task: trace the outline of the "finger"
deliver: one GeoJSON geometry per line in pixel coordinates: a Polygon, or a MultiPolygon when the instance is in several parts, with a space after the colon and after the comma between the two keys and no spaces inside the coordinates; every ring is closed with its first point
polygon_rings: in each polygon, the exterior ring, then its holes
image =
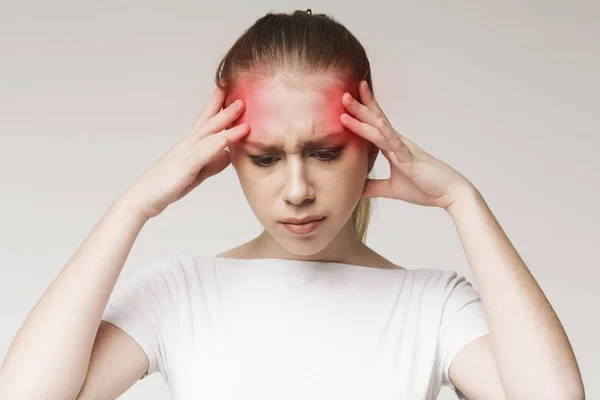
{"type": "Polygon", "coordinates": [[[204,176],[204,179],[217,174],[223,171],[231,162],[230,157],[229,151],[225,149],[213,157],[213,158],[209,164],[208,164],[201,170],[200,174],[204,176]]]}
{"type": "Polygon", "coordinates": [[[376,125],[377,130],[379,131],[389,144],[390,151],[392,151],[398,160],[403,163],[412,163],[415,158],[413,154],[402,140],[399,134],[394,130],[386,119],[380,118],[376,125]]]}
{"type": "Polygon", "coordinates": [[[400,135],[402,141],[408,148],[415,157],[419,158],[423,157],[424,158],[431,156],[430,155],[422,149],[413,141],[408,137],[403,135],[400,135]]]}
{"type": "Polygon", "coordinates": [[[183,192],[181,192],[173,202],[173,203],[180,200],[180,199],[184,197],[197,187],[205,178],[201,176],[201,173],[199,173],[191,184],[186,187],[183,192]]]}
{"type": "Polygon", "coordinates": [[[391,188],[390,183],[390,178],[386,179],[367,179],[361,196],[365,198],[370,198],[381,197],[392,198],[391,188]]]}
{"type": "Polygon", "coordinates": [[[209,163],[213,158],[217,154],[226,148],[229,144],[239,140],[242,137],[248,134],[249,130],[249,126],[246,122],[230,129],[206,137],[199,141],[193,146],[191,148],[193,155],[200,155],[195,157],[194,166],[197,170],[199,170],[209,163]]]}
{"type": "Polygon", "coordinates": [[[250,127],[248,123],[243,123],[230,128],[223,131],[218,134],[221,135],[226,136],[229,144],[239,141],[239,140],[250,133],[250,127]]]}
{"type": "Polygon", "coordinates": [[[389,148],[383,148],[382,144],[386,143],[385,139],[382,135],[378,130],[378,129],[368,124],[358,120],[352,116],[343,112],[340,117],[341,123],[353,132],[366,139],[373,143],[381,149],[384,150],[389,150],[389,148]]]}
{"type": "Polygon", "coordinates": [[[191,162],[193,170],[199,171],[212,161],[213,158],[227,147],[229,142],[227,136],[220,134],[215,134],[204,138],[194,145],[190,147],[189,161],[191,162]]]}
{"type": "Polygon", "coordinates": [[[198,117],[191,130],[192,133],[197,130],[201,126],[210,118],[218,113],[221,109],[225,100],[227,92],[221,89],[217,86],[215,89],[211,98],[199,117],[198,117]]]}
{"type": "Polygon", "coordinates": [[[363,104],[373,112],[378,118],[385,117],[383,110],[379,106],[373,95],[372,91],[370,90],[366,81],[362,81],[359,85],[359,89],[360,101],[363,104]]]}
{"type": "Polygon", "coordinates": [[[349,93],[345,93],[342,97],[342,103],[347,110],[354,116],[359,120],[368,124],[374,127],[378,119],[377,115],[367,107],[359,102],[349,93]]]}
{"type": "Polygon", "coordinates": [[[196,137],[202,138],[215,133],[220,132],[227,128],[240,117],[244,110],[244,103],[242,100],[238,99],[220,112],[212,117],[203,125],[197,130],[196,137]]]}
{"type": "Polygon", "coordinates": [[[229,152],[225,149],[219,153],[212,158],[199,172],[193,181],[187,186],[183,192],[179,194],[175,201],[177,201],[184,197],[192,191],[208,178],[219,173],[225,169],[230,163],[230,159],[229,152]]]}
{"type": "MultiPolygon", "coordinates": [[[[198,173],[194,179],[177,197],[174,201],[178,201],[200,185],[205,179],[214,174],[223,170],[227,165],[222,166],[224,162],[222,153],[225,153],[226,157],[229,162],[229,152],[223,148],[217,155],[205,154],[194,162],[194,168],[199,169],[198,173]]],[[[221,144],[217,139],[215,149],[220,148],[221,144]]]]}
{"type": "Polygon", "coordinates": [[[394,152],[388,151],[380,151],[383,155],[388,161],[390,164],[390,166],[395,166],[399,168],[400,174],[396,177],[396,181],[401,183],[403,186],[410,184],[410,180],[409,176],[414,176],[415,173],[414,164],[408,164],[400,162],[396,156],[394,152]]]}
{"type": "Polygon", "coordinates": [[[382,155],[391,163],[394,164],[397,160],[393,152],[385,151],[381,151],[382,155]]]}

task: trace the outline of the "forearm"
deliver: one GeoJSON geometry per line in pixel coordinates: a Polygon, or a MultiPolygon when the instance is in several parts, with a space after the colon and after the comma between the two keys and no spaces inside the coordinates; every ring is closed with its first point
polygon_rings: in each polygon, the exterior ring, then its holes
{"type": "Polygon", "coordinates": [[[19,330],[0,369],[0,399],[61,399],[74,398],[86,377],[89,360],[101,317],[132,246],[147,219],[141,217],[123,203],[116,201],[107,211],[49,287],[32,310],[19,330]]]}
{"type": "Polygon", "coordinates": [[[447,211],[454,222],[480,294],[491,335],[491,341],[499,374],[508,399],[531,399],[538,398],[583,399],[583,387],[579,369],[571,346],[561,323],[546,297],[495,218],[481,195],[473,188],[447,211]]]}

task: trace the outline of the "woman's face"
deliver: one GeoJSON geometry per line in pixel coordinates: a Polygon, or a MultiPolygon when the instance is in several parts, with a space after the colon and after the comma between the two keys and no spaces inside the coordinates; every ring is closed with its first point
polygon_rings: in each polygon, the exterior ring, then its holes
{"type": "MultiPolygon", "coordinates": [[[[248,202],[268,235],[289,252],[299,255],[310,255],[323,251],[328,245],[339,246],[347,245],[349,241],[342,239],[353,235],[351,215],[360,198],[368,174],[378,153],[378,149],[361,137],[349,131],[340,123],[339,118],[344,109],[341,100],[344,90],[334,86],[324,77],[312,77],[299,80],[303,87],[294,89],[275,79],[244,85],[227,96],[226,105],[240,98],[245,101],[245,111],[233,125],[245,122],[250,124],[250,133],[240,141],[231,144],[229,148],[232,162],[248,202]],[[307,216],[326,217],[311,233],[300,234],[290,231],[282,221],[289,218],[303,218],[307,216]]],[[[356,90],[349,88],[347,90],[357,98],[356,90]]]]}

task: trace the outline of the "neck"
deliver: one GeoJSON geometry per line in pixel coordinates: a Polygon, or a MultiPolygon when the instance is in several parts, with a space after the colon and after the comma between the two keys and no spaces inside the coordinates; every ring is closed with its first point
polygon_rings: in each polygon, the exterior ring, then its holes
{"type": "Polygon", "coordinates": [[[291,252],[285,248],[278,242],[265,230],[261,234],[251,241],[253,258],[271,258],[292,259],[312,261],[337,262],[352,264],[359,264],[368,256],[372,256],[372,250],[367,246],[355,235],[351,219],[348,222],[325,248],[312,254],[298,254],[291,252]]]}

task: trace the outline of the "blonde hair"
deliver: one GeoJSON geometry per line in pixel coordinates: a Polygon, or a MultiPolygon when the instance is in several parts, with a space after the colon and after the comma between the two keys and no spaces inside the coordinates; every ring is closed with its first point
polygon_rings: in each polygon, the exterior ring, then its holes
{"type": "Polygon", "coordinates": [[[353,225],[355,234],[361,242],[365,243],[366,239],[366,235],[371,215],[372,209],[372,199],[368,198],[361,198],[353,211],[352,216],[353,225]]]}
{"type": "MultiPolygon", "coordinates": [[[[326,14],[314,14],[310,11],[297,10],[292,13],[268,13],[254,22],[236,41],[219,63],[215,76],[215,84],[225,91],[232,90],[242,77],[257,78],[274,76],[282,72],[309,75],[319,73],[328,73],[337,84],[357,86],[361,80],[366,80],[369,86],[373,90],[370,64],[364,48],[355,36],[341,24],[326,14]]],[[[361,198],[352,213],[352,219],[355,235],[364,243],[371,213],[371,199],[361,198]]]]}

